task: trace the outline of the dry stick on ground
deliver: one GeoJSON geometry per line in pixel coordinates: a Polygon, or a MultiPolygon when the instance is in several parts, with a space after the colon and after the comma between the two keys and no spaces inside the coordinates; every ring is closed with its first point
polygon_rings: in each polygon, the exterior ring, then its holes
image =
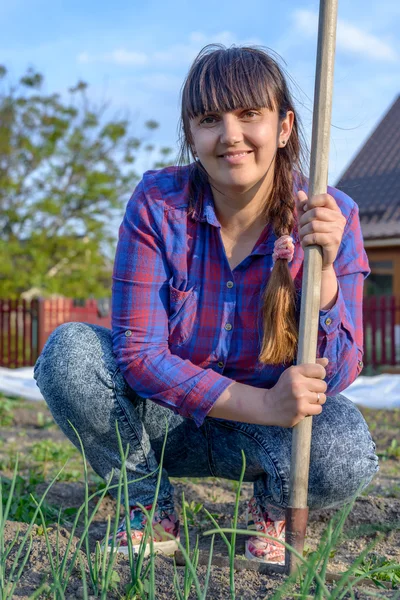
{"type": "MultiPolygon", "coordinates": [[[[234,563],[234,569],[238,572],[245,570],[250,570],[265,575],[284,575],[286,570],[284,565],[276,565],[269,563],[261,563],[243,558],[235,558],[234,563]]],[[[213,555],[212,561],[212,565],[221,568],[230,568],[230,560],[227,556],[213,555]]],[[[369,587],[377,589],[376,584],[370,579],[365,579],[361,580],[355,576],[350,576],[348,580],[352,584],[357,580],[356,587],[369,587]]],[[[177,551],[174,556],[176,564],[179,568],[185,566],[185,559],[181,551],[177,551]]],[[[327,572],[325,578],[327,582],[332,583],[339,581],[343,574],[331,573],[327,572]]],[[[198,565],[208,566],[209,556],[207,552],[200,551],[198,565]]],[[[393,589],[391,583],[387,581],[378,581],[382,586],[388,589],[393,589]]]]}

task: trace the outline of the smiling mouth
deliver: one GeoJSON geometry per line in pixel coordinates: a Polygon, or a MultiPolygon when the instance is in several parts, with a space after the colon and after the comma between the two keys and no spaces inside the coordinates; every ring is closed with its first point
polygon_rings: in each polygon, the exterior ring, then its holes
{"type": "Polygon", "coordinates": [[[218,155],[219,158],[234,157],[241,157],[251,153],[253,151],[240,151],[242,152],[226,153],[222,155],[218,155]]]}

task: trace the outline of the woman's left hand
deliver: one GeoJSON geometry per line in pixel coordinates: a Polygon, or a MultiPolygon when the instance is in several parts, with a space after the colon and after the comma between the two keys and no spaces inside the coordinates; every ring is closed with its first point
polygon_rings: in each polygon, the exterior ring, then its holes
{"type": "Polygon", "coordinates": [[[346,224],[346,220],[336,202],[332,196],[328,194],[322,194],[316,195],[309,199],[304,191],[298,191],[297,210],[298,214],[299,234],[303,248],[312,245],[318,245],[322,247],[323,255],[323,270],[329,269],[335,260],[342,240],[344,229],[346,224]]]}

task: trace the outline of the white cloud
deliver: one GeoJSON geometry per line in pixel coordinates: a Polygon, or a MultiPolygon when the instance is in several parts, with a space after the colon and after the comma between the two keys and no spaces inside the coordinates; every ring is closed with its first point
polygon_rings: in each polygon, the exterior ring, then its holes
{"type": "Polygon", "coordinates": [[[118,65],[140,66],[149,65],[155,66],[159,65],[182,66],[187,66],[196,56],[202,47],[208,44],[217,43],[221,43],[228,47],[234,44],[261,44],[261,41],[257,39],[250,39],[239,41],[233,32],[227,31],[222,31],[212,35],[206,34],[200,31],[196,31],[189,34],[188,39],[185,43],[175,44],[160,51],[155,51],[147,53],[131,51],[122,48],[107,53],[91,54],[84,52],[80,53],[77,57],[78,63],[112,63],[118,65]]]}
{"type": "MultiPolygon", "coordinates": [[[[337,28],[337,50],[347,52],[382,61],[393,62],[397,60],[398,56],[396,52],[391,46],[374,35],[362,30],[345,20],[338,19],[337,28]]],[[[316,35],[318,28],[318,14],[312,11],[306,10],[298,10],[293,13],[293,17],[296,29],[309,37],[316,35]]]]}

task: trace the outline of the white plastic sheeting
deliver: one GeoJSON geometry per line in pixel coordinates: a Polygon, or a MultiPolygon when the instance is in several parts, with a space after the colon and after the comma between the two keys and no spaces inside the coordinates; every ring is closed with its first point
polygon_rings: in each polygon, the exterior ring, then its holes
{"type": "MultiPolygon", "coordinates": [[[[393,375],[385,374],[380,376],[370,377],[362,376],[358,377],[354,383],[345,390],[342,393],[355,403],[371,408],[376,408],[389,409],[400,408],[400,375],[393,375]]],[[[44,400],[33,378],[33,367],[26,367],[24,368],[14,369],[0,368],[0,391],[7,395],[21,397],[31,400],[44,400]]]]}
{"type": "Polygon", "coordinates": [[[25,367],[16,369],[0,368],[0,392],[6,395],[21,397],[30,400],[43,400],[43,398],[38,387],[33,377],[33,367],[25,367]]]}

